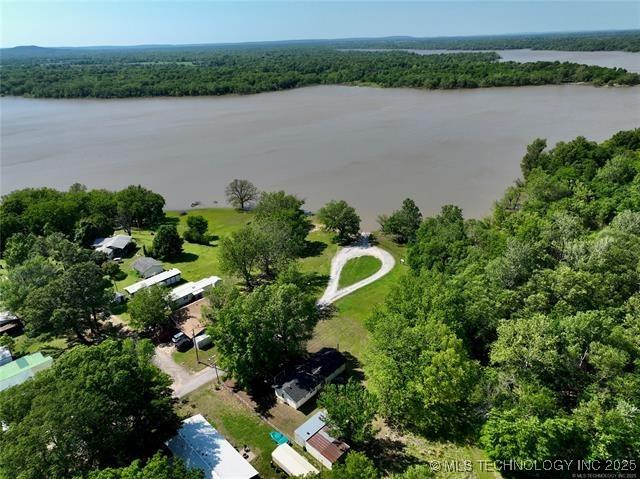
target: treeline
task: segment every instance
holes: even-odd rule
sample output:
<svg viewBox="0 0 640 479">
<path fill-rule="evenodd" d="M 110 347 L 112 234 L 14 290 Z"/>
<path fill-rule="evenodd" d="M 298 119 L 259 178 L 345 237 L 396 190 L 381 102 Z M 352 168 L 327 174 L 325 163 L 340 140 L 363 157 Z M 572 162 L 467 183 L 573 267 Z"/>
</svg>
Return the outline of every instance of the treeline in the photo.
<svg viewBox="0 0 640 479">
<path fill-rule="evenodd" d="M 640 30 L 618 31 L 557 33 L 481 36 L 445 37 L 424 38 L 403 36 L 393 37 L 315 40 L 301 40 L 239 43 L 234 44 L 176 45 L 159 45 L 116 47 L 49 48 L 34 46 L 23 46 L 1 49 L 2 63 L 24 63 L 50 61 L 57 62 L 70 60 L 81 61 L 91 61 L 91 57 L 111 58 L 125 56 L 135 58 L 141 55 L 160 54 L 168 61 L 187 56 L 191 59 L 205 57 L 214 53 L 236 53 L 251 50 L 294 49 L 310 49 L 325 48 L 329 49 L 352 48 L 475 50 L 529 49 L 540 50 L 589 51 L 623 51 L 636 52 L 640 51 Z"/>
<path fill-rule="evenodd" d="M 563 33 L 469 37 L 417 38 L 389 38 L 336 41 L 340 48 L 392 48 L 415 49 L 488 50 L 524 49 L 543 50 L 584 51 L 623 51 L 636 52 L 640 51 L 640 31 L 599 32 Z"/>
<path fill-rule="evenodd" d="M 164 198 L 160 195 L 142 187 L 133 185 L 117 192 L 105 190 L 87 190 L 84 185 L 73 184 L 68 191 L 60 191 L 50 188 L 29 188 L 15 191 L 2 197 L 0 208 L 0 231 L 2 231 L 2 240 L 0 244 L 0 252 L 4 251 L 7 243 L 14 234 L 43 236 L 52 233 L 61 233 L 82 246 L 89 246 L 96 238 L 109 236 L 117 228 L 122 228 L 130 234 L 132 227 L 150 227 L 159 224 L 164 218 L 163 208 L 165 204 Z"/>
<path fill-rule="evenodd" d="M 522 161 L 522 177 L 495 205 L 492 216 L 483 220 L 464 219 L 460 208 L 445 205 L 439 215 L 424 220 L 417 231 L 410 229 L 407 261 L 411 270 L 367 323 L 371 336 L 365 370 L 382 414 L 392 424 L 434 437 L 475 437 L 494 461 L 517 461 L 630 459 L 640 457 L 640 129 L 617 133 L 601 145 L 581 137 L 547 150 L 545 140 L 534 140 Z M 412 205 L 406 203 L 393 224 L 411 224 Z"/>
<path fill-rule="evenodd" d="M 80 58 L 54 62 L 36 62 L 32 64 L 3 63 L 3 80 L 0 86 L 0 95 L 65 98 L 97 98 L 245 94 L 282 90 L 311 85 L 329 84 L 442 89 L 535 85 L 583 82 L 598 85 L 634 85 L 640 83 L 640 75 L 623 70 L 558 62 L 537 62 L 531 63 L 499 62 L 497 53 L 485 52 L 429 55 L 425 56 L 402 51 L 380 52 L 344 51 L 316 48 L 284 48 L 280 49 L 240 49 L 236 51 L 152 51 L 85 55 Z"/>
</svg>

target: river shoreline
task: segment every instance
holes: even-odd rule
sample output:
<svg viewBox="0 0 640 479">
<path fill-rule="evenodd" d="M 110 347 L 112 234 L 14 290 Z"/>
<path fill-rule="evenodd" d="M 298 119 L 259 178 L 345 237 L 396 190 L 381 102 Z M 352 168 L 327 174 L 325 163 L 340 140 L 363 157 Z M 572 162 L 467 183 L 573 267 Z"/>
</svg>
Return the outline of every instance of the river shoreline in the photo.
<svg viewBox="0 0 640 479">
<path fill-rule="evenodd" d="M 92 188 L 118 189 L 131 184 L 142 184 L 166 196 L 168 209 L 180 210 L 199 200 L 203 206 L 224 206 L 224 186 L 234 178 L 248 178 L 263 190 L 284 189 L 307 199 L 306 209 L 315 210 L 330 199 L 346 199 L 361 213 L 364 229 L 375 229 L 377 215 L 397 209 L 405 197 L 413 197 L 426 215 L 436 213 L 443 204 L 458 203 L 469 217 L 485 216 L 507 186 L 519 176 L 519 163 L 528 143 L 537 137 L 549 138 L 549 145 L 581 135 L 599 142 L 619 130 L 640 127 L 640 95 L 632 88 L 587 88 L 583 85 L 542 86 L 452 90 L 381 89 L 365 87 L 319 86 L 245 96 L 142 98 L 100 100 L 30 99 L 10 97 L 0 98 L 2 135 L 0 187 L 3 195 L 16 188 L 46 186 L 63 189 L 78 181 Z"/>
</svg>

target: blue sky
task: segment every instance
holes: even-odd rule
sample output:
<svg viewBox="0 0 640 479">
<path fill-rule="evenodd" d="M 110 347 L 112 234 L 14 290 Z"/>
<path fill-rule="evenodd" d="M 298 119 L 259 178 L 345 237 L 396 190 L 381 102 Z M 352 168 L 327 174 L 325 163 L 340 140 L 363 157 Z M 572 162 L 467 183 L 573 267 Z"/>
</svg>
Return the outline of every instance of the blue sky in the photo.
<svg viewBox="0 0 640 479">
<path fill-rule="evenodd" d="M 15 0 L 0 0 L 1 30 L 1 43 L 3 47 L 19 45 L 62 46 L 213 43 L 316 38 L 335 38 L 400 35 L 425 36 L 441 36 L 640 28 L 640 2 L 525 1 L 519 0 L 499 2 L 467 1 L 463 2 L 441 1 L 404 2 L 400 1 L 278 1 L 199 1 L 94 1 L 90 0 L 67 2 Z"/>
</svg>

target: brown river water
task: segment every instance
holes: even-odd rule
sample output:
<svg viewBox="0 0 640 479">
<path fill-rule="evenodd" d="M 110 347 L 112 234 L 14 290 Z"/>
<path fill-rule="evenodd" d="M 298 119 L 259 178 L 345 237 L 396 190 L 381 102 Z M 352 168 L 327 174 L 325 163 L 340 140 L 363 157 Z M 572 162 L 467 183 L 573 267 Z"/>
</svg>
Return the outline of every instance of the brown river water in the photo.
<svg viewBox="0 0 640 479">
<path fill-rule="evenodd" d="M 356 207 L 367 230 L 375 227 L 377 215 L 397 208 L 405 197 L 413 197 L 425 214 L 435 214 L 444 203 L 461 205 L 468 217 L 479 217 L 490 212 L 492 204 L 519 175 L 519 163 L 527 144 L 537 137 L 547 138 L 550 145 L 582 135 L 594 140 L 603 140 L 618 130 L 640 127 L 640 88 L 599 88 L 583 85 L 552 86 L 443 91 L 431 91 L 323 86 L 240 97 L 161 98 L 116 100 L 56 100 L 7 97 L 0 99 L 0 186 L 2 194 L 28 186 L 48 186 L 63 189 L 78 181 L 92 188 L 118 189 L 130 184 L 141 184 L 163 194 L 170 209 L 182 209 L 199 200 L 203 206 L 224 205 L 224 186 L 234 178 L 248 178 L 263 190 L 285 189 L 306 199 L 308 208 L 314 210 L 330 199 L 345 199 Z"/>
</svg>

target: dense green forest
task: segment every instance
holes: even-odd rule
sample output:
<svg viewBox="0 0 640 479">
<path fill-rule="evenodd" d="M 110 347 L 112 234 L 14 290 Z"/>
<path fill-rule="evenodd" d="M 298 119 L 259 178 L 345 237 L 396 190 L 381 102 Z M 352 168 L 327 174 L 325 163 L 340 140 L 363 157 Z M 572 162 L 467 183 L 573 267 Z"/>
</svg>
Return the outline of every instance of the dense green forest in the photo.
<svg viewBox="0 0 640 479">
<path fill-rule="evenodd" d="M 15 235 L 31 235 L 42 236 L 52 233 L 61 233 L 83 246 L 87 246 L 98 237 L 109 236 L 117 226 L 130 232 L 132 227 L 148 227 L 156 225 L 164 218 L 163 209 L 165 202 L 162 196 L 140 186 L 132 185 L 118 192 L 103 190 L 88 190 L 83 185 L 75 184 L 67 191 L 60 191 L 50 188 L 28 188 L 15 191 L 3 196 L 0 205 L 0 229 L 2 236 L 0 243 L 0 253 L 4 251 L 9 240 Z M 16 245 L 29 249 L 25 241 L 19 240 Z"/>
<path fill-rule="evenodd" d="M 497 53 L 485 52 L 430 55 L 426 56 L 400 51 L 382 52 L 342 51 L 330 49 L 286 48 L 282 49 L 244 49 L 236 51 L 192 51 L 167 50 L 119 53 L 105 52 L 52 62 L 23 64 L 7 63 L 3 65 L 3 80 L 0 86 L 0 95 L 66 98 L 89 97 L 93 98 L 245 94 L 289 89 L 309 85 L 332 84 L 441 89 L 554 84 L 584 82 L 596 85 L 634 85 L 640 83 L 640 75 L 623 70 L 556 62 L 538 62 L 532 63 L 500 62 Z"/>
<path fill-rule="evenodd" d="M 460 208 L 445 205 L 439 215 L 424 220 L 410 244 L 407 259 L 411 271 L 386 300 L 385 306 L 367 321 L 372 336 L 365 371 L 380 402 L 380 412 L 392 423 L 434 437 L 477 437 L 492 460 L 591 459 L 632 459 L 640 456 L 640 129 L 618 133 L 600 145 L 580 137 L 547 150 L 545 140 L 534 140 L 522 161 L 523 179 L 507 189 L 486 220 L 464 219 Z"/>
<path fill-rule="evenodd" d="M 640 31 L 598 32 L 565 33 L 464 37 L 420 38 L 391 38 L 352 40 L 346 40 L 339 44 L 349 48 L 391 48 L 414 49 L 492 50 L 519 49 L 575 51 L 625 51 L 636 52 L 640 51 Z"/>
<path fill-rule="evenodd" d="M 640 51 L 640 30 L 625 31 L 579 32 L 483 36 L 437 37 L 426 38 L 403 36 L 391 37 L 318 40 L 300 40 L 244 43 L 234 44 L 176 45 L 147 45 L 124 47 L 47 48 L 34 46 L 24 46 L 1 49 L 3 63 L 18 63 L 50 61 L 57 61 L 68 59 L 88 58 L 97 55 L 133 55 L 152 52 L 161 52 L 166 55 L 181 54 L 209 54 L 213 52 L 235 52 L 249 49 L 298 48 L 306 48 L 311 49 L 320 47 L 333 49 L 348 48 L 420 49 L 487 50 L 519 49 L 581 51 L 623 51 L 636 52 Z"/>
</svg>

